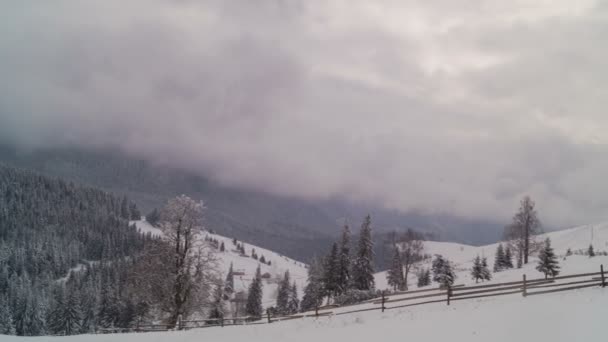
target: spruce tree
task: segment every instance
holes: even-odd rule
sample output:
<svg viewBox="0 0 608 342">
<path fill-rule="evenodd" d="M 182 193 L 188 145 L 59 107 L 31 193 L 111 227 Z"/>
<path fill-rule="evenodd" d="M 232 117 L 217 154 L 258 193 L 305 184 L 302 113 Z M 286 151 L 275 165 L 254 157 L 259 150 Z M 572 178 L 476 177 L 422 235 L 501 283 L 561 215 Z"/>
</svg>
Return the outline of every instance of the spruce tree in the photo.
<svg viewBox="0 0 608 342">
<path fill-rule="evenodd" d="M 292 285 L 290 288 L 289 298 L 288 309 L 289 314 L 293 314 L 297 313 L 299 308 L 300 302 L 298 296 L 297 286 L 295 282 L 294 281 Z"/>
<path fill-rule="evenodd" d="M 228 273 L 226 278 L 224 291 L 226 295 L 228 297 L 234 293 L 234 280 L 233 263 L 231 262 Z"/>
<path fill-rule="evenodd" d="M 453 285 L 456 278 L 456 276 L 454 272 L 450 261 L 444 258 L 440 255 L 436 255 L 436 257 L 433 261 L 432 265 L 433 275 L 433 280 L 439 283 L 441 287 L 447 287 Z"/>
<path fill-rule="evenodd" d="M 417 286 L 420 287 L 427 286 L 431 284 L 431 280 L 430 271 L 431 270 L 423 268 L 418 271 L 417 276 Z"/>
<path fill-rule="evenodd" d="M 0 297 L 0 335 L 14 335 L 16 334 L 11 307 L 8 300 L 6 298 Z"/>
<path fill-rule="evenodd" d="M 338 278 L 340 274 L 339 270 L 340 266 L 340 261 L 338 247 L 337 243 L 333 243 L 330 254 L 325 258 L 324 263 L 324 276 L 323 280 L 325 295 L 330 298 L 337 296 L 340 291 L 338 282 Z"/>
<path fill-rule="evenodd" d="M 276 305 L 277 312 L 282 315 L 289 315 L 289 309 L 290 289 L 291 283 L 289 271 L 288 269 L 285 273 L 283 278 L 279 284 Z"/>
<path fill-rule="evenodd" d="M 312 310 L 321 305 L 324 296 L 323 292 L 323 271 L 322 266 L 318 260 L 319 259 L 314 258 L 311 262 L 308 271 L 307 284 L 304 289 L 304 293 L 303 298 L 301 302 L 301 311 L 307 311 Z"/>
<path fill-rule="evenodd" d="M 482 268 L 482 263 L 481 259 L 478 255 L 474 260 L 473 266 L 471 270 L 471 274 L 472 278 L 476 280 L 476 284 L 481 279 L 483 279 Z"/>
<path fill-rule="evenodd" d="M 507 245 L 505 252 L 504 265 L 506 269 L 509 269 L 514 267 L 513 262 L 511 250 L 510 246 Z"/>
<path fill-rule="evenodd" d="M 353 284 L 355 289 L 362 290 L 370 290 L 374 289 L 374 278 L 373 255 L 374 257 L 373 247 L 371 221 L 370 215 L 367 215 L 361 227 L 357 253 L 355 261 L 353 265 Z"/>
<path fill-rule="evenodd" d="M 352 263 L 350 251 L 350 246 L 351 242 L 350 239 L 351 235 L 349 226 L 345 224 L 340 245 L 338 265 L 338 273 L 336 279 L 336 293 L 340 294 L 344 293 L 348 289 L 351 282 L 351 271 Z"/>
<path fill-rule="evenodd" d="M 493 268 L 494 272 L 499 272 L 506 268 L 506 258 L 504 250 L 502 244 L 499 244 L 496 250 L 494 264 Z"/>
<path fill-rule="evenodd" d="M 587 252 L 588 252 L 589 257 L 594 257 L 596 255 L 594 249 L 593 245 L 591 244 L 590 244 Z"/>
<path fill-rule="evenodd" d="M 253 317 L 261 317 L 263 313 L 262 301 L 263 293 L 263 288 L 260 265 L 258 265 L 254 279 L 250 285 L 245 310 L 247 314 Z"/>
<path fill-rule="evenodd" d="M 482 279 L 485 280 L 491 280 L 492 275 L 488 267 L 487 258 L 485 257 L 483 257 L 481 263 L 481 271 Z"/>
<path fill-rule="evenodd" d="M 80 332 L 80 327 L 81 319 L 78 301 L 74 292 L 66 296 L 62 291 L 58 291 L 55 297 L 55 301 L 54 308 L 51 312 L 50 318 L 49 327 L 54 334 L 61 335 L 72 335 Z"/>
<path fill-rule="evenodd" d="M 400 253 L 398 247 L 395 245 L 393 249 L 393 256 L 391 266 L 387 273 L 387 280 L 389 285 L 393 287 L 393 290 L 398 290 L 396 289 L 402 290 L 404 282 L 403 266 Z"/>
<path fill-rule="evenodd" d="M 554 252 L 553 248 L 551 246 L 551 242 L 548 237 L 545 241 L 544 248 L 540 251 L 539 256 L 539 261 L 536 269 L 540 272 L 545 274 L 545 279 L 549 276 L 556 277 L 559 273 L 560 266 L 559 268 L 557 257 Z"/>
</svg>

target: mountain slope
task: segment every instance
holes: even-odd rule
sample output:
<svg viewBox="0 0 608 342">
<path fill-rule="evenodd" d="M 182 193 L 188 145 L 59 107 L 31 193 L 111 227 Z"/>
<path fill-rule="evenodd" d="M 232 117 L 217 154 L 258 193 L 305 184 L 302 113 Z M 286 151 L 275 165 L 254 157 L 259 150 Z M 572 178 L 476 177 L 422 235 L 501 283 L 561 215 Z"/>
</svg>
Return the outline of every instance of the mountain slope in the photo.
<svg viewBox="0 0 608 342">
<path fill-rule="evenodd" d="M 237 242 L 244 245 L 245 251 L 245 255 L 241 254 L 233 243 L 233 239 L 216 234 L 205 232 L 203 235 L 211 239 L 217 240 L 220 245 L 223 243 L 225 247 L 225 252 L 217 251 L 218 266 L 223 278 L 227 275 L 230 266 L 232 263 L 234 271 L 239 274 L 234 276 L 235 286 L 235 292 L 244 291 L 246 293 L 258 267 L 260 265 L 262 274 L 268 273 L 271 277 L 263 280 L 263 298 L 262 303 L 265 308 L 276 305 L 276 297 L 278 286 L 278 280 L 282 278 L 286 270 L 289 270 L 292 282 L 296 282 L 300 297 L 306 283 L 307 273 L 307 269 L 305 264 L 287 257 L 276 252 L 240 241 Z M 154 227 L 144 220 L 131 222 L 143 233 L 150 233 L 154 235 L 162 235 L 160 229 Z M 265 261 L 270 261 L 271 265 L 264 264 L 251 257 L 253 249 L 260 258 L 264 255 Z"/>
</svg>

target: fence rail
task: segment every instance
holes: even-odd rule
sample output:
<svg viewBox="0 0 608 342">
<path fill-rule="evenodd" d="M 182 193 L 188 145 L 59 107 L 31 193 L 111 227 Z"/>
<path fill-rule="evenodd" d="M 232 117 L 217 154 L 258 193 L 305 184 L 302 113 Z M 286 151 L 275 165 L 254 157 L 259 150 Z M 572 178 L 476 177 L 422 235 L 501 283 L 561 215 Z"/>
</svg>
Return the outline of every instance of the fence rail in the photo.
<svg viewBox="0 0 608 342">
<path fill-rule="evenodd" d="M 130 329 L 114 328 L 97 330 L 99 333 L 138 332 L 179 330 L 240 325 L 267 324 L 309 317 L 315 318 L 337 316 L 378 310 L 382 311 L 430 304 L 443 303 L 450 305 L 451 301 L 456 301 L 510 295 L 521 294 L 525 297 L 600 286 L 605 287 L 607 283 L 603 265 L 600 265 L 600 272 L 566 275 L 549 278 L 526 279 L 526 275 L 523 276 L 521 281 L 513 281 L 493 284 L 473 285 L 469 286 L 457 285 L 447 288 L 439 288 L 405 291 L 399 291 L 389 294 L 383 291 L 381 297 L 372 299 L 355 304 L 344 305 L 342 308 L 369 305 L 380 305 L 341 312 L 327 311 L 319 312 L 319 310 L 339 309 L 339 305 L 328 305 L 321 307 L 317 307 L 313 313 L 303 313 L 286 316 L 271 315 L 268 311 L 265 317 L 258 317 L 246 316 L 240 317 L 194 320 L 183 320 L 179 319 L 176 325 L 158 324 L 142 324 Z M 414 301 L 435 297 L 445 297 L 441 299 L 435 299 L 386 307 L 386 304 Z M 558 282 L 562 280 L 591 277 L 592 279 Z M 393 298 L 397 296 L 406 296 L 402 298 Z M 435 291 L 438 293 L 428 293 Z"/>
</svg>

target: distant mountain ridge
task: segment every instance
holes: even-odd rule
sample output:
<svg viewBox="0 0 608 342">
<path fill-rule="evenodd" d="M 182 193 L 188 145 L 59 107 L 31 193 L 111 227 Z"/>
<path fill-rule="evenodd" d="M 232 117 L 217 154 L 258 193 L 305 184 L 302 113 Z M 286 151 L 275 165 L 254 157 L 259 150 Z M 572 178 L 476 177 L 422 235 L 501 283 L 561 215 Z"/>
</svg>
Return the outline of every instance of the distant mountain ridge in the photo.
<svg viewBox="0 0 608 342">
<path fill-rule="evenodd" d="M 168 198 L 183 193 L 206 202 L 206 224 L 219 233 L 274 250 L 299 260 L 307 261 L 311 256 L 324 254 L 340 230 L 345 219 L 350 223 L 353 232 L 357 232 L 362 219 L 367 213 L 371 213 L 377 244 L 381 243 L 388 232 L 412 227 L 434 235 L 437 239 L 478 245 L 493 242 L 501 237 L 502 224 L 469 220 L 447 215 L 437 215 L 433 216 L 416 213 L 405 214 L 365 204 L 356 204 L 337 199 L 314 202 L 268 194 L 262 192 L 231 188 L 218 185 L 201 176 L 166 166 L 161 166 L 131 157 L 114 150 L 83 150 L 72 148 L 39 150 L 24 152 L 10 146 L 0 146 L 0 161 L 12 165 L 72 181 L 101 188 L 131 198 L 145 214 L 154 207 L 161 207 Z M 378 258 L 382 264 L 383 255 L 380 248 Z"/>
</svg>

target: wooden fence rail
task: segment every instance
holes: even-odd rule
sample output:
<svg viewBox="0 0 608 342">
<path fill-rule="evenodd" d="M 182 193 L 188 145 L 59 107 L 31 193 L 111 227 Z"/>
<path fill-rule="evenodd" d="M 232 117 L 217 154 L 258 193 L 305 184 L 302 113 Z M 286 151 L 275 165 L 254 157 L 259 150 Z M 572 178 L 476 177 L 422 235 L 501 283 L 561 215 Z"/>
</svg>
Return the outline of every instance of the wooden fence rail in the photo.
<svg viewBox="0 0 608 342">
<path fill-rule="evenodd" d="M 527 280 L 524 274 L 522 280 L 492 284 L 474 285 L 470 286 L 458 285 L 446 289 L 440 288 L 406 291 L 400 291 L 389 294 L 383 292 L 380 297 L 354 304 L 350 304 L 342 307 L 354 307 L 364 305 L 380 305 L 341 312 L 325 311 L 320 313 L 319 310 L 335 309 L 341 307 L 336 305 L 327 305 L 323 307 L 317 307 L 314 313 L 306 313 L 284 316 L 271 315 L 268 311 L 266 317 L 256 317 L 248 316 L 228 318 L 193 320 L 183 320 L 179 319 L 177 325 L 157 324 L 141 324 L 134 328 L 125 329 L 117 328 L 99 329 L 98 333 L 135 332 L 162 331 L 240 325 L 267 324 L 309 317 L 315 318 L 337 316 L 378 310 L 382 311 L 445 302 L 450 306 L 450 301 L 456 301 L 517 294 L 521 294 L 525 297 L 599 286 L 603 287 L 607 286 L 603 265 L 601 265 L 600 272 L 566 275 L 549 278 L 540 278 Z M 393 306 L 386 306 L 386 304 L 432 298 L 434 297 L 445 297 L 441 299 L 435 299 Z M 559 283 L 560 280 L 591 277 L 591 279 L 578 280 Z M 391 298 L 396 296 L 407 296 L 403 298 Z M 436 293 L 423 294 L 435 291 Z"/>
</svg>

